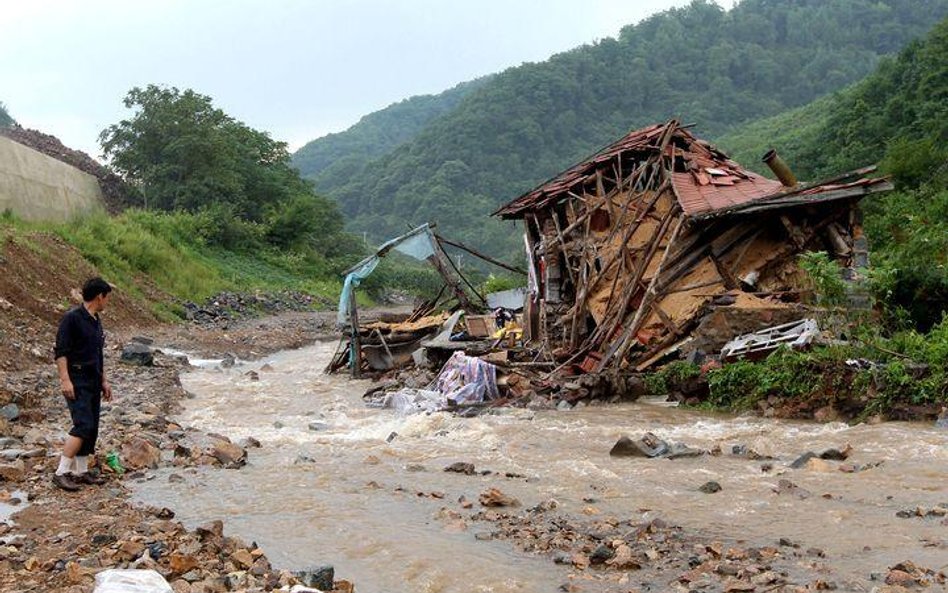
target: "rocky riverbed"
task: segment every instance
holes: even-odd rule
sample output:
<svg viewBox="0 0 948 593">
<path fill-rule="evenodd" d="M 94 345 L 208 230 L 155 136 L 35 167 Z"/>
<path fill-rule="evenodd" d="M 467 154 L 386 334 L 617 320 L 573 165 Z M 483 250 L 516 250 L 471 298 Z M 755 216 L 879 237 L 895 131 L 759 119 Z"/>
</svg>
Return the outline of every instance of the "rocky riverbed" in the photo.
<svg viewBox="0 0 948 593">
<path fill-rule="evenodd" d="M 215 467 L 223 471 L 240 471 L 254 445 L 253 440 L 235 443 L 225 435 L 198 431 L 171 420 L 188 394 L 181 387 L 178 374 L 189 364 L 182 356 L 154 351 L 150 365 L 121 362 L 123 347 L 130 342 L 190 352 L 209 358 L 251 358 L 276 350 L 296 347 L 332 333 L 333 313 L 294 313 L 266 318 L 231 321 L 227 327 L 187 325 L 151 327 L 145 337 L 130 329 L 107 337 L 106 366 L 116 399 L 104 407 L 95 469 L 109 480 L 103 486 L 87 486 L 77 493 L 63 492 L 50 483 L 68 427 L 68 413 L 52 363 L 4 374 L 0 390 L 0 528 L 0 591 L 90 591 L 94 574 L 107 568 L 154 568 L 165 576 L 177 593 L 268 590 L 300 583 L 298 576 L 273 568 L 261 548 L 230 535 L 219 520 L 189 530 L 176 520 L 174 510 L 129 503 L 130 484 L 151 479 L 159 468 Z M 105 452 L 118 452 L 125 470 L 121 475 L 105 463 Z M 306 581 L 331 589 L 332 575 L 323 570 L 319 579 Z M 341 591 L 348 589 L 346 582 L 338 582 Z"/>
<path fill-rule="evenodd" d="M 329 523 L 293 536 L 324 540 L 323 548 L 303 562 L 315 569 L 350 553 L 349 564 L 374 562 L 376 555 L 410 553 L 409 568 L 444 555 L 430 546 L 449 546 L 447 558 L 462 565 L 423 587 L 405 577 L 404 590 L 576 591 L 620 593 L 655 591 L 753 592 L 839 590 L 891 592 L 944 588 L 945 576 L 933 558 L 948 547 L 943 531 L 948 509 L 929 494 L 931 472 L 900 488 L 896 467 L 907 448 L 898 445 L 898 431 L 883 435 L 836 427 L 832 431 L 685 415 L 649 417 L 643 408 L 596 405 L 577 411 L 511 411 L 472 420 L 439 415 L 417 419 L 370 418 L 359 397 L 362 389 L 341 389 L 325 409 L 327 418 L 309 416 L 311 401 L 300 401 L 298 371 L 289 366 L 241 362 L 333 337 L 333 315 L 293 312 L 260 319 L 232 320 L 223 325 L 151 326 L 144 336 L 130 328 L 109 336 L 107 362 L 117 400 L 104 411 L 100 453 L 118 451 L 127 470 L 121 475 L 99 464 L 109 483 L 69 494 L 49 483 L 69 421 L 51 363 L 4 375 L 0 434 L 0 590 L 89 592 L 95 572 L 114 567 L 151 567 L 162 573 L 177 593 L 273 590 L 305 582 L 323 589 L 352 590 L 327 569 L 298 574 L 299 558 L 290 563 L 273 538 L 236 536 L 255 532 L 240 520 L 240 483 L 269 483 L 281 471 L 290 485 L 315 483 L 301 498 L 311 514 L 314 501 L 325 499 Z M 206 414 L 222 414 L 244 399 L 286 419 L 241 427 L 234 435 L 215 427 L 239 423 L 187 422 L 191 399 L 178 378 L 187 363 L 176 353 L 185 351 L 223 366 L 217 381 L 233 391 Z M 616 426 L 637 424 L 669 437 L 685 435 L 701 457 L 632 461 L 608 454 Z M 845 557 L 854 542 L 830 542 L 833 519 L 867 532 L 888 530 L 906 546 L 904 555 L 880 536 L 872 545 L 861 543 L 864 562 Z M 280 446 L 258 448 L 254 431 L 279 433 L 290 444 L 296 420 L 312 451 L 284 444 L 290 465 L 282 467 Z M 238 508 L 198 517 L 184 486 L 203 480 L 197 492 Z M 823 456 L 825 441 L 838 433 L 863 442 L 849 460 Z M 292 377 L 285 399 L 259 400 L 270 376 Z M 351 531 L 345 524 L 351 504 L 365 521 L 378 513 L 377 533 Z M 151 366 L 120 362 L 126 344 L 147 344 Z M 250 490 L 256 505 L 295 504 L 285 493 Z M 501 568 L 473 571 L 469 545 L 489 550 L 483 558 Z M 794 469 L 800 441 L 810 441 L 817 454 Z M 721 447 L 737 437 L 751 440 L 747 448 Z M 410 533 L 397 525 L 400 514 L 415 522 Z M 132 502 L 132 494 L 150 491 L 149 504 Z M 300 353 L 301 368 L 314 367 L 312 355 Z M 386 543 L 382 530 L 393 529 L 393 544 Z M 313 458 L 323 459 L 319 472 L 311 472 Z M 886 447 L 866 446 L 884 435 Z"/>
</svg>

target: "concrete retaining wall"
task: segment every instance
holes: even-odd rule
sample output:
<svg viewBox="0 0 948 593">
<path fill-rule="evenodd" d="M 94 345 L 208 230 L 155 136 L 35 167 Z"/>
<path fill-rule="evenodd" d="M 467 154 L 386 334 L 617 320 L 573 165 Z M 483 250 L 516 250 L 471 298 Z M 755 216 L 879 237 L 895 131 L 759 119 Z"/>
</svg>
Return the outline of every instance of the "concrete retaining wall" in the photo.
<svg viewBox="0 0 948 593">
<path fill-rule="evenodd" d="M 32 221 L 47 221 L 62 222 L 84 214 L 104 210 L 104 201 L 97 178 L 71 166 L 4 137 L 0 137 L 0 212 L 8 209 L 21 219 Z"/>
</svg>

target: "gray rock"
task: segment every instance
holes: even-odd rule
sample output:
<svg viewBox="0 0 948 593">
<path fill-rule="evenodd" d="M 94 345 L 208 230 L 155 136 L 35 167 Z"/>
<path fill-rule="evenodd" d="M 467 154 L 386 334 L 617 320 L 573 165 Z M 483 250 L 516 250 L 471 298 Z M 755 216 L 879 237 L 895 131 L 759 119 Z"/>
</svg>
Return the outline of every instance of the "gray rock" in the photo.
<svg viewBox="0 0 948 593">
<path fill-rule="evenodd" d="M 308 428 L 312 431 L 321 431 L 329 429 L 329 425 L 323 422 L 314 421 L 314 422 L 309 423 Z"/>
<path fill-rule="evenodd" d="M 795 469 L 800 469 L 806 466 L 810 459 L 818 458 L 817 454 L 811 451 L 799 456 L 795 461 L 790 464 L 790 468 Z"/>
<path fill-rule="evenodd" d="M 670 459 L 697 457 L 704 455 L 705 451 L 689 447 L 680 443 L 677 443 L 670 445 L 669 450 L 666 456 Z"/>
<path fill-rule="evenodd" d="M 221 368 L 230 368 L 236 365 L 236 357 L 232 355 L 228 354 L 222 360 L 220 364 Z"/>
<path fill-rule="evenodd" d="M 19 408 L 15 403 L 11 403 L 0 407 L 0 416 L 10 421 L 14 421 L 18 419 L 20 414 Z"/>
<path fill-rule="evenodd" d="M 0 450 L 0 460 L 7 461 L 12 461 L 21 458 L 27 459 L 32 458 L 41 457 L 46 454 L 46 449 L 10 449 Z"/>
<path fill-rule="evenodd" d="M 570 410 L 574 407 L 569 402 L 565 400 L 561 400 L 556 406 L 556 409 L 562 411 Z"/>
<path fill-rule="evenodd" d="M 325 591 L 333 590 L 334 572 L 334 567 L 331 565 L 324 565 L 293 572 L 294 575 L 304 586 Z"/>
<path fill-rule="evenodd" d="M 154 339 L 150 337 L 144 336 L 138 335 L 140 336 L 135 336 L 131 338 L 131 342 L 139 343 L 148 346 L 154 345 Z"/>
<path fill-rule="evenodd" d="M 721 491 L 722 489 L 721 485 L 715 481 L 709 481 L 702 485 L 699 489 L 702 493 L 711 494 L 716 493 Z"/>
<path fill-rule="evenodd" d="M 260 448 L 261 444 L 259 440 L 251 436 L 248 436 L 237 443 L 245 449 L 250 448 Z"/>
<path fill-rule="evenodd" d="M 460 473 L 468 475 L 474 475 L 476 472 L 474 464 L 465 462 L 456 462 L 444 468 L 444 471 L 447 472 Z"/>
<path fill-rule="evenodd" d="M 153 366 L 154 362 L 154 354 L 151 348 L 147 345 L 137 342 L 130 342 L 123 347 L 121 355 L 121 361 L 130 364 L 140 366 Z"/>
<path fill-rule="evenodd" d="M 602 564 L 611 559 L 616 553 L 608 546 L 604 544 L 599 544 L 589 557 L 590 563 L 593 564 Z"/>
<path fill-rule="evenodd" d="M 5 448 L 17 445 L 20 443 L 16 438 L 10 437 L 0 437 L 0 448 Z"/>
<path fill-rule="evenodd" d="M 636 457 L 653 458 L 665 455 L 669 450 L 669 444 L 651 433 L 646 433 L 643 437 L 633 440 L 626 436 L 621 437 L 615 444 L 610 451 L 610 456 L 625 457 Z"/>
</svg>

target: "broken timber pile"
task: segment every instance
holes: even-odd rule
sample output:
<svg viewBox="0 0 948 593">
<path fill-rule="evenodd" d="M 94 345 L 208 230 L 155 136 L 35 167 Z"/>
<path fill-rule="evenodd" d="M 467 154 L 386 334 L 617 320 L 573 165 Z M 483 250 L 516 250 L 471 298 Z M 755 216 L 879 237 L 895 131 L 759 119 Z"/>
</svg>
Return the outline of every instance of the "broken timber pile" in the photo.
<svg viewBox="0 0 948 593">
<path fill-rule="evenodd" d="M 869 167 L 814 184 L 799 184 L 772 151 L 768 162 L 782 181 L 773 181 L 745 169 L 674 120 L 633 132 L 493 213 L 504 218 L 523 220 L 531 283 L 525 317 L 529 336 L 548 345 L 557 360 L 578 364 L 584 372 L 646 369 L 693 339 L 691 335 L 713 300 L 744 291 L 744 300 L 771 297 L 793 300 L 806 290 L 806 278 L 798 267 L 796 255 L 805 251 L 827 251 L 856 278 L 856 269 L 867 266 L 867 249 L 856 204 L 865 195 L 893 189 L 888 180 L 861 177 L 874 169 Z"/>
</svg>

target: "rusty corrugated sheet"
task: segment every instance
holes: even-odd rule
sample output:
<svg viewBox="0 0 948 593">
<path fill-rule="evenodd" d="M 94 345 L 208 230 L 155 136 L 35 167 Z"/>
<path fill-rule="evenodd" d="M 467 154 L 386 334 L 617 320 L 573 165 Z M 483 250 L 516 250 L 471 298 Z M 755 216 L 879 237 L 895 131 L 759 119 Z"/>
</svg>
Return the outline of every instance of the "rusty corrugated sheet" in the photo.
<svg viewBox="0 0 948 593">
<path fill-rule="evenodd" d="M 801 187 L 801 191 L 788 190 L 777 181 L 769 179 L 744 168 L 708 143 L 696 137 L 674 120 L 633 131 L 617 141 L 492 213 L 505 218 L 521 218 L 526 212 L 545 209 L 571 192 L 581 194 L 585 185 L 593 183 L 597 170 L 611 171 L 617 156 L 630 160 L 643 160 L 657 153 L 666 130 L 673 127 L 671 139 L 665 151 L 666 159 L 672 166 L 671 181 L 680 204 L 686 216 L 705 216 L 719 211 L 739 209 L 742 205 L 768 198 L 791 195 L 808 196 L 836 190 L 878 183 L 873 179 L 863 178 L 850 183 Z"/>
</svg>

